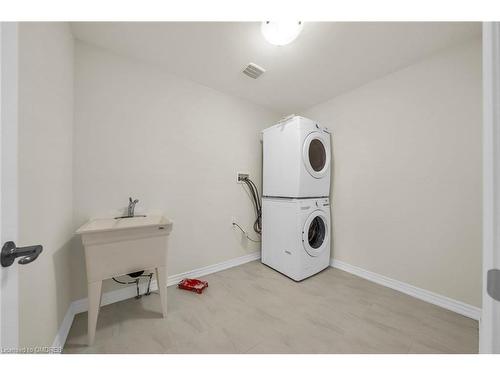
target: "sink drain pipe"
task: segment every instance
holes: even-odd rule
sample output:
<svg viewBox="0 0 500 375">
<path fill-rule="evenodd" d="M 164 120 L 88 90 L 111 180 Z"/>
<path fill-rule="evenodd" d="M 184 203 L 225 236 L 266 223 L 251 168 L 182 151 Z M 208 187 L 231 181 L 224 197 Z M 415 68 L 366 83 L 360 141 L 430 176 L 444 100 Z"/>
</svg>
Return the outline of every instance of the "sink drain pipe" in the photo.
<svg viewBox="0 0 500 375">
<path fill-rule="evenodd" d="M 116 282 L 120 284 L 125 285 L 135 284 L 136 286 L 136 292 L 137 294 L 135 298 L 139 299 L 143 296 L 141 295 L 140 294 L 139 287 L 139 283 L 141 278 L 148 278 L 147 290 L 146 291 L 145 295 L 149 295 L 151 294 L 150 289 L 153 273 L 149 273 L 148 275 L 143 275 L 144 271 L 133 272 L 127 275 L 135 280 L 131 281 L 121 281 L 115 278 L 116 277 L 111 278 Z"/>
</svg>

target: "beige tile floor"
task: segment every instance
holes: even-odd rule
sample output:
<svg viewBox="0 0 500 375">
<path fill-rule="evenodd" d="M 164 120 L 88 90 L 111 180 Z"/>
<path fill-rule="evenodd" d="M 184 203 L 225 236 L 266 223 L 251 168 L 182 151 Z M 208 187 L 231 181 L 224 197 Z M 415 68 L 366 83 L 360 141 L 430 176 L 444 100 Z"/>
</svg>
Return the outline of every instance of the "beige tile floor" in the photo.
<svg viewBox="0 0 500 375">
<path fill-rule="evenodd" d="M 201 295 L 168 287 L 168 319 L 161 319 L 159 295 L 155 293 L 139 300 L 131 299 L 103 307 L 100 312 L 95 343 L 91 348 L 86 345 L 87 313 L 75 316 L 63 353 L 478 353 L 478 322 L 336 269 L 330 268 L 313 277 L 298 283 L 291 280 L 256 261 L 204 277 L 209 283 L 209 288 Z"/>
</svg>

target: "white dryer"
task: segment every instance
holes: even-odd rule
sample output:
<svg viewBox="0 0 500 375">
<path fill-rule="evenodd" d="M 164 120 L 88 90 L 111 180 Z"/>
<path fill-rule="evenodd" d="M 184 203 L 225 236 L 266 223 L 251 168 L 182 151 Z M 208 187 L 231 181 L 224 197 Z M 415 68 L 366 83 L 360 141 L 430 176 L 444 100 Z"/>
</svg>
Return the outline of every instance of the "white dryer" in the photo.
<svg viewBox="0 0 500 375">
<path fill-rule="evenodd" d="M 272 197 L 293 197 L 297 198 L 314 197 L 328 197 L 330 192 L 331 147 L 330 134 L 327 129 L 323 128 L 315 121 L 299 116 L 294 116 L 263 131 L 263 196 Z"/>
<path fill-rule="evenodd" d="M 262 262 L 296 281 L 300 281 L 321 271 L 330 265 L 330 203 L 328 198 L 289 199 L 281 198 L 262 198 Z"/>
</svg>

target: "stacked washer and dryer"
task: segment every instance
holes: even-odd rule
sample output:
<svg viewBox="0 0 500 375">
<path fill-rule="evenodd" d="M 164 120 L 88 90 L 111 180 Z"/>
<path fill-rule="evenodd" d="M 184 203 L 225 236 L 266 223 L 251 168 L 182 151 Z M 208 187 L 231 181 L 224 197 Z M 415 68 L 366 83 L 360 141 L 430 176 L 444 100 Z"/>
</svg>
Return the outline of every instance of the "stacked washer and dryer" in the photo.
<svg viewBox="0 0 500 375">
<path fill-rule="evenodd" d="M 330 206 L 329 195 L 330 191 L 331 147 L 329 131 L 314 121 L 300 116 L 293 116 L 263 131 L 263 188 L 262 211 L 262 262 L 296 281 L 300 281 L 321 271 L 329 266 L 330 260 Z"/>
</svg>

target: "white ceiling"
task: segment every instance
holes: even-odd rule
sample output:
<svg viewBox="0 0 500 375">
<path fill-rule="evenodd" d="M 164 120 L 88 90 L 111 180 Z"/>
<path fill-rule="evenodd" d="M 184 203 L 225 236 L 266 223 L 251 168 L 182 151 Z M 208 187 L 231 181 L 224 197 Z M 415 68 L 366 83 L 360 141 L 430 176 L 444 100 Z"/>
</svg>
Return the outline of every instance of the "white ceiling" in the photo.
<svg viewBox="0 0 500 375">
<path fill-rule="evenodd" d="M 171 73 L 227 93 L 241 97 L 284 114 L 295 113 L 406 66 L 444 48 L 478 36 L 482 33 L 480 23 L 368 23 L 306 22 L 301 35 L 290 45 L 279 47 L 268 44 L 260 34 L 260 23 L 236 22 L 227 23 L 219 22 L 133 22 L 105 23 L 72 23 L 73 34 L 80 40 L 129 56 L 162 66 Z M 250 61 L 268 70 L 259 79 L 254 80 L 240 73 Z"/>
</svg>

